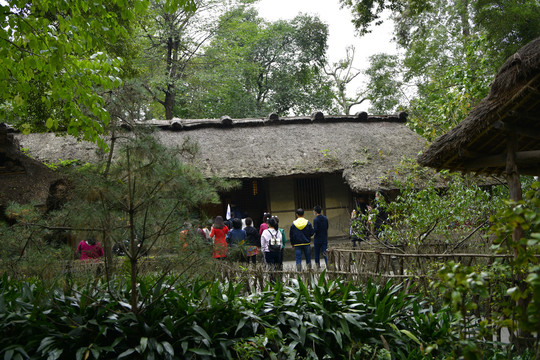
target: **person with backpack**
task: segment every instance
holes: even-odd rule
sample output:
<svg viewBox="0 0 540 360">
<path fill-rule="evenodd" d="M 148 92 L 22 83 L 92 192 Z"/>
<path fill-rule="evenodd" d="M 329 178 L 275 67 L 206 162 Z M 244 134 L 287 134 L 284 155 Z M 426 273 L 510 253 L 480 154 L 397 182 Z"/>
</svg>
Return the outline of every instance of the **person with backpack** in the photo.
<svg viewBox="0 0 540 360">
<path fill-rule="evenodd" d="M 278 228 L 278 224 L 274 218 L 268 218 L 268 228 L 263 231 L 261 238 L 261 249 L 264 255 L 267 265 L 270 270 L 274 271 L 278 269 L 279 261 L 282 245 L 282 236 Z"/>
<path fill-rule="evenodd" d="M 302 254 L 304 254 L 307 268 L 311 270 L 311 238 L 314 232 L 311 224 L 308 220 L 304 218 L 304 210 L 300 208 L 295 211 L 296 219 L 290 227 L 289 239 L 295 251 L 297 272 L 302 270 Z"/>
</svg>

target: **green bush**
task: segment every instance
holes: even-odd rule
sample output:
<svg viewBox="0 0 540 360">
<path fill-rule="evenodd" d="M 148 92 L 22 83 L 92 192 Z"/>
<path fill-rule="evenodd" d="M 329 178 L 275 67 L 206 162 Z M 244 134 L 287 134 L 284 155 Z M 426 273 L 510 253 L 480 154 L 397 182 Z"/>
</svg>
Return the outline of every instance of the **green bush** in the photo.
<svg viewBox="0 0 540 360">
<path fill-rule="evenodd" d="M 129 304 L 131 283 L 118 279 L 108 284 L 102 282 L 51 288 L 46 287 L 38 280 L 23 282 L 11 280 L 5 275 L 0 283 L 0 355 L 7 359 L 46 358 L 50 359 L 183 358 L 272 358 L 276 359 L 297 358 L 321 359 L 328 358 L 424 358 L 424 348 L 440 339 L 439 352 L 444 346 L 443 340 L 451 334 L 446 313 L 433 313 L 417 295 L 407 295 L 403 287 L 388 283 L 382 287 L 369 282 L 364 288 L 339 281 L 326 282 L 323 275 L 309 287 L 297 279 L 288 284 L 277 283 L 256 294 L 242 295 L 242 285 L 228 284 L 200 280 L 182 285 L 172 278 L 160 279 L 149 277 L 139 280 L 139 297 L 150 304 L 139 314 L 133 313 Z"/>
</svg>

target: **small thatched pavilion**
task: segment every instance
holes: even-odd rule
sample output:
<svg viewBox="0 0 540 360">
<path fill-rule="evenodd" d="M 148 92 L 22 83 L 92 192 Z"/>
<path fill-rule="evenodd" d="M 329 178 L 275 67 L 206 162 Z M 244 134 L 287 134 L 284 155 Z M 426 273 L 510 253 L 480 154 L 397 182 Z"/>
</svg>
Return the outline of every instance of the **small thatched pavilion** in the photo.
<svg viewBox="0 0 540 360">
<path fill-rule="evenodd" d="M 395 186 L 392 180 L 402 174 L 396 174 L 395 168 L 400 166 L 404 158 L 413 159 L 426 147 L 426 141 L 405 126 L 406 114 L 378 116 L 363 113 L 353 116 L 326 116 L 319 112 L 310 117 L 296 117 L 280 118 L 274 114 L 262 119 L 232 119 L 226 116 L 219 119 L 185 120 L 175 119 L 146 121 L 143 125 L 155 127 L 154 135 L 167 147 L 181 147 L 186 145 L 186 141 L 198 145 L 199 150 L 191 160 L 207 177 L 215 176 L 240 180 L 242 185 L 238 190 L 221 194 L 222 204 L 203 209 L 210 215 L 224 215 L 228 204 L 241 216 L 250 215 L 258 226 L 264 212 L 269 211 L 280 218 L 280 226 L 288 228 L 294 219 L 294 210 L 300 207 L 306 209 L 306 218 L 311 219 L 313 205 L 321 205 L 330 222 L 330 236 L 344 236 L 348 234 L 350 213 L 354 205 L 354 197 L 360 195 L 370 197 L 377 190 L 392 190 Z M 70 137 L 57 137 L 52 134 L 16 135 L 21 145 L 36 159 L 52 162 L 75 159 L 94 161 L 99 155 L 94 144 L 77 141 Z"/>
<path fill-rule="evenodd" d="M 438 169 L 448 169 L 455 171 L 491 174 L 506 174 L 512 200 L 522 200 L 522 191 L 519 175 L 540 175 L 540 37 L 527 44 L 507 60 L 501 68 L 492 84 L 490 94 L 473 109 L 465 120 L 449 132 L 436 139 L 426 152 L 417 159 L 420 164 Z M 514 231 L 514 241 L 521 237 L 521 228 Z"/>
<path fill-rule="evenodd" d="M 482 100 L 470 113 L 468 117 L 453 129 L 435 140 L 428 150 L 417 159 L 420 164 L 438 169 L 449 169 L 453 171 L 513 175 L 516 171 L 523 175 L 540 175 L 540 37 L 529 43 L 509 58 L 501 68 L 492 85 L 489 96 Z"/>
</svg>

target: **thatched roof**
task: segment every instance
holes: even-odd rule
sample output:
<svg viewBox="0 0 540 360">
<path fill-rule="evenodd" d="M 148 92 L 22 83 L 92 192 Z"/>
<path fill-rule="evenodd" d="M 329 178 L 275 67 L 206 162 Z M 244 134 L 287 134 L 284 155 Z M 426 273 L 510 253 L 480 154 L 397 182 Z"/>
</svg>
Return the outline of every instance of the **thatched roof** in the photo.
<svg viewBox="0 0 540 360">
<path fill-rule="evenodd" d="M 235 120 L 225 117 L 221 119 L 154 121 L 144 123 L 160 129 L 154 133 L 164 145 L 171 147 L 180 147 L 187 141 L 198 144 L 199 151 L 193 160 L 206 176 L 216 176 L 239 179 L 248 178 L 262 178 L 342 172 L 344 179 L 354 191 L 364 191 L 393 188 L 392 177 L 397 175 L 393 170 L 405 158 L 414 159 L 421 150 L 425 149 L 426 141 L 405 126 L 406 114 L 402 113 L 394 116 L 368 116 L 365 112 L 355 116 L 325 116 L 320 112 L 311 117 L 278 118 L 275 114 L 266 119 L 243 119 Z M 95 146 L 69 137 L 56 137 L 52 134 L 17 135 L 22 147 L 27 147 L 34 158 L 50 161 L 77 159 L 91 161 L 96 159 Z"/>
<path fill-rule="evenodd" d="M 14 139 L 13 134 L 8 133 L 8 129 L 4 124 L 0 124 L 0 207 L 5 207 L 12 201 L 23 204 L 33 201 L 44 203 L 47 198 L 50 186 L 59 176 L 42 163 L 27 156 L 20 152 L 17 143 Z"/>
<path fill-rule="evenodd" d="M 501 174 L 505 171 L 507 139 L 510 133 L 518 136 L 517 163 L 521 175 L 540 175 L 540 37 L 527 44 L 505 62 L 492 84 L 489 96 L 482 100 L 470 113 L 468 117 L 452 130 L 436 139 L 426 152 L 417 159 L 420 164 L 438 169 L 449 169 L 453 171 L 472 172 L 491 174 Z"/>
</svg>

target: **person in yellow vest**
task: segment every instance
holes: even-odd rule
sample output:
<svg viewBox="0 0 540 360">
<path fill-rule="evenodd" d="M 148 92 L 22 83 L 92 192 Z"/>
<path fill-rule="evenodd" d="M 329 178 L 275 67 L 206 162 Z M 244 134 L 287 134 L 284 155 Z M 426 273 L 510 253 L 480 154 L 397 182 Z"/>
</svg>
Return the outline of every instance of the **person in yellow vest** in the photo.
<svg viewBox="0 0 540 360">
<path fill-rule="evenodd" d="M 311 238 L 314 233 L 312 225 L 304 216 L 304 210 L 300 208 L 295 211 L 296 219 L 291 226 L 289 236 L 290 242 L 295 251 L 296 265 L 298 271 L 302 271 L 302 253 L 305 259 L 307 268 L 311 270 Z"/>
</svg>

